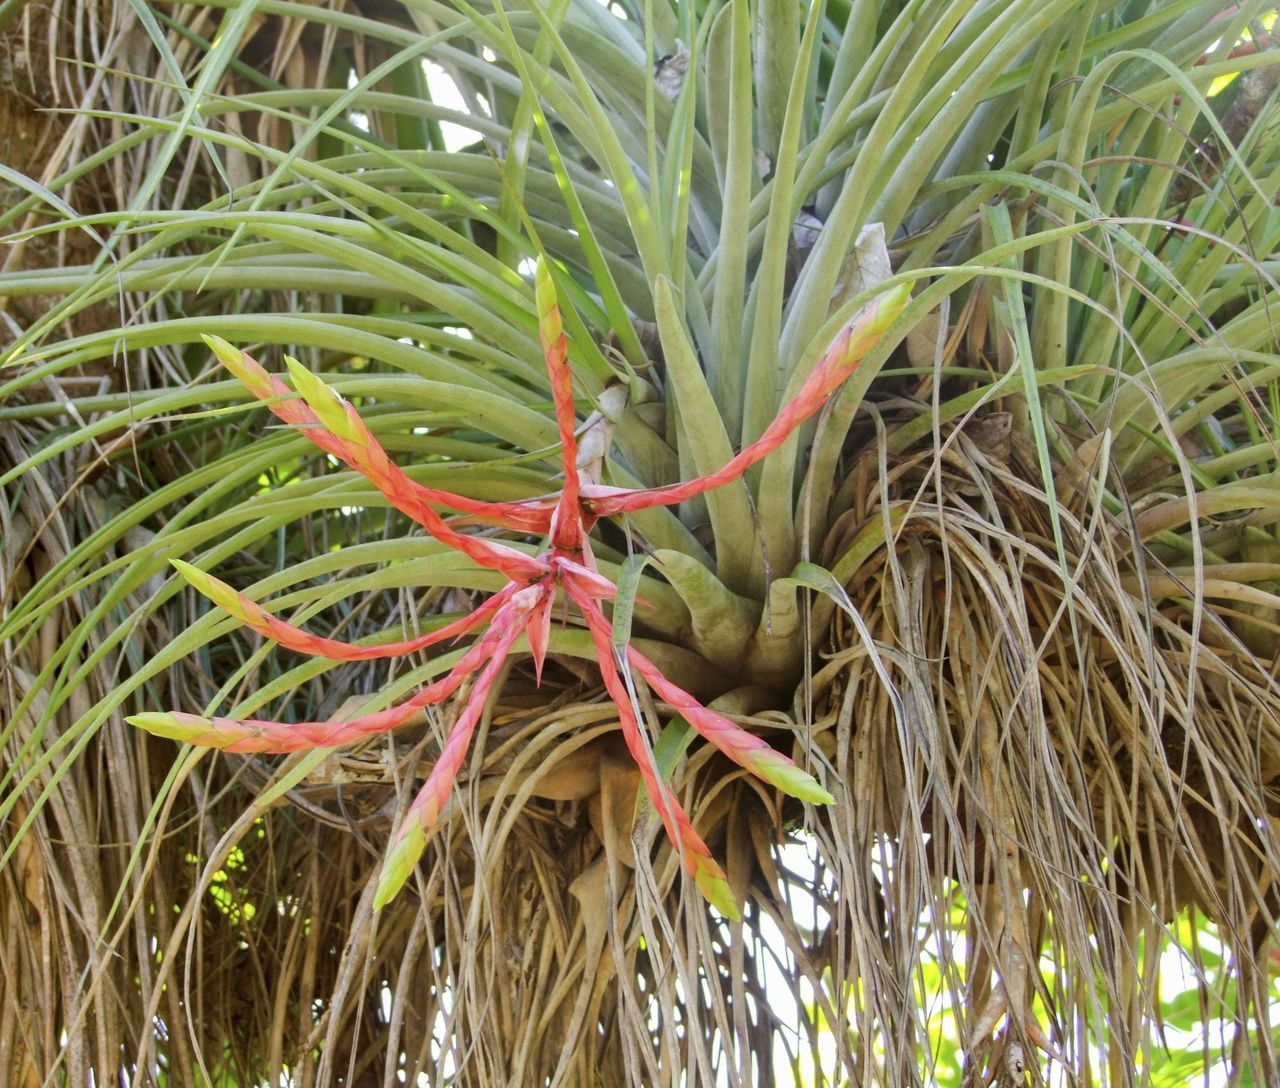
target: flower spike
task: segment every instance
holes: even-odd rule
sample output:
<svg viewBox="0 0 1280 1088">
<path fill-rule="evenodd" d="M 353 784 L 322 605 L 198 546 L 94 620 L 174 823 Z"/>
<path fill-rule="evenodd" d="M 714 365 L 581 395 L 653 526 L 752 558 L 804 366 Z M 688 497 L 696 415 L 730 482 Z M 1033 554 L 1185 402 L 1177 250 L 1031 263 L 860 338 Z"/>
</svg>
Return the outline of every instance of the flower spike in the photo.
<svg viewBox="0 0 1280 1088">
<path fill-rule="evenodd" d="M 573 399 L 571 373 L 568 364 L 567 345 L 551 272 L 544 258 L 539 258 L 535 274 L 535 303 L 539 320 L 539 332 L 549 376 L 562 451 L 564 482 L 551 527 L 551 540 L 553 549 L 574 552 L 581 548 L 584 536 L 580 504 L 580 484 L 577 463 L 576 421 Z"/>
<path fill-rule="evenodd" d="M 479 537 L 464 535 L 449 527 L 430 505 L 420 500 L 407 477 L 390 459 L 351 405 L 294 359 L 286 358 L 298 391 L 329 438 L 336 444 L 338 456 L 352 468 L 364 475 L 396 507 L 422 524 L 433 537 L 469 557 L 480 566 L 500 572 L 513 579 L 536 578 L 546 571 L 545 564 L 510 547 Z"/>
<path fill-rule="evenodd" d="M 281 420 L 297 427 L 319 448 L 348 464 L 341 441 L 327 431 L 307 403 L 282 381 L 269 373 L 252 357 L 218 337 L 205 335 L 203 339 L 220 361 L 255 397 L 266 402 L 269 409 Z M 502 503 L 486 502 L 421 485 L 406 477 L 398 483 L 404 500 L 418 506 L 441 505 L 471 515 L 482 521 L 529 532 L 546 532 L 550 524 L 552 506 L 543 500 Z M 385 452 L 370 433 L 368 438 L 384 458 Z"/>
<path fill-rule="evenodd" d="M 741 917 L 724 873 L 695 829 L 676 797 L 660 776 L 651 750 L 635 714 L 630 695 L 620 676 L 613 654 L 610 626 L 596 602 L 567 583 L 566 590 L 579 606 L 597 651 L 597 658 L 604 684 L 618 712 L 625 742 L 638 768 L 649 800 L 660 817 L 669 839 L 681 856 L 685 870 L 692 877 L 703 896 L 723 914 L 733 920 Z"/>
<path fill-rule="evenodd" d="M 759 439 L 745 448 L 720 469 L 704 476 L 667 487 L 632 491 L 593 486 L 585 491 L 586 505 L 598 516 L 638 511 L 661 505 L 673 505 L 726 485 L 741 477 L 750 468 L 781 446 L 798 427 L 822 409 L 828 398 L 853 372 L 902 312 L 910 298 L 912 283 L 897 286 L 863 309 L 842 331 L 824 357 L 810 374 L 795 397 L 781 408 Z"/>
<path fill-rule="evenodd" d="M 211 601 L 252 629 L 291 650 L 333 660 L 366 660 L 403 656 L 463 635 L 483 622 L 499 608 L 505 598 L 500 592 L 460 619 L 429 633 L 410 640 L 369 646 L 361 646 L 313 635 L 270 614 L 262 606 L 210 574 L 180 560 L 170 559 L 171 563 L 189 583 Z"/>
<path fill-rule="evenodd" d="M 788 757 L 776 751 L 762 739 L 750 733 L 723 715 L 702 705 L 692 696 L 664 677 L 655 665 L 635 648 L 628 645 L 628 657 L 631 663 L 661 699 L 675 708 L 694 730 L 714 745 L 724 754 L 759 778 L 791 796 L 815 804 L 834 804 L 834 797 L 811 776 Z"/>
<path fill-rule="evenodd" d="M 550 639 L 552 612 L 555 602 L 555 594 L 549 591 L 531 611 L 525 622 L 526 634 L 535 670 L 535 683 L 540 686 L 543 667 Z"/>
<path fill-rule="evenodd" d="M 487 703 L 490 690 L 503 667 L 512 644 L 523 629 L 525 619 L 551 591 L 548 585 L 535 585 L 516 593 L 494 623 L 493 630 L 497 633 L 488 662 L 478 678 L 427 780 L 392 838 L 375 894 L 374 909 L 379 909 L 394 896 L 405 883 L 425 848 L 427 839 L 447 801 L 470 744 L 471 737 Z"/>
<path fill-rule="evenodd" d="M 505 638 L 505 627 L 496 626 L 499 616 L 489 631 L 472 645 L 445 677 L 427 686 L 405 703 L 344 722 L 314 722 L 290 723 L 253 719 L 208 718 L 182 713 L 144 713 L 127 718 L 128 723 L 157 735 L 235 753 L 264 753 L 279 754 L 321 747 L 334 747 L 392 730 L 406 723 L 427 706 L 438 704 L 458 690 L 466 678 L 488 661 Z"/>
<path fill-rule="evenodd" d="M 482 502 L 416 484 L 393 462 L 351 404 L 295 360 L 287 359 L 293 389 L 241 351 L 213 336 L 205 340 L 227 368 L 280 419 L 301 429 L 317 446 L 367 477 L 393 505 L 421 524 L 437 541 L 506 576 L 509 583 L 469 614 L 419 638 L 378 646 L 357 646 L 316 636 L 274 617 L 267 609 L 213 576 L 179 560 L 174 565 L 192 585 L 241 622 L 289 649 L 339 660 L 360 660 L 408 654 L 488 625 L 446 674 L 400 705 L 343 722 L 288 723 L 173 713 L 145 713 L 127 720 L 159 736 L 234 752 L 281 753 L 348 743 L 404 725 L 422 709 L 453 696 L 472 675 L 479 673 L 430 774 L 392 838 L 375 893 L 375 908 L 383 907 L 409 879 L 445 806 L 485 706 L 517 638 L 526 634 L 539 683 L 547 650 L 557 587 L 576 607 L 594 644 L 602 681 L 617 710 L 623 736 L 668 837 L 703 896 L 729 918 L 740 916 L 725 875 L 659 772 L 620 670 L 627 662 L 657 694 L 730 759 L 787 794 L 811 803 L 832 803 L 832 795 L 790 759 L 667 679 L 652 661 L 631 645 L 619 661 L 600 601 L 616 598 L 618 588 L 598 571 L 588 536 L 598 517 L 676 503 L 730 483 L 785 442 L 800 424 L 817 413 L 904 309 L 911 287 L 895 287 L 857 315 L 760 437 L 716 472 L 669 487 L 631 490 L 601 486 L 592 470 L 580 476 L 568 348 L 550 266 L 540 259 L 535 276 L 535 302 L 562 450 L 564 483 L 558 496 L 513 503 Z M 549 535 L 549 546 L 537 557 L 487 538 L 463 534 L 443 519 L 436 505 L 515 531 Z"/>
</svg>

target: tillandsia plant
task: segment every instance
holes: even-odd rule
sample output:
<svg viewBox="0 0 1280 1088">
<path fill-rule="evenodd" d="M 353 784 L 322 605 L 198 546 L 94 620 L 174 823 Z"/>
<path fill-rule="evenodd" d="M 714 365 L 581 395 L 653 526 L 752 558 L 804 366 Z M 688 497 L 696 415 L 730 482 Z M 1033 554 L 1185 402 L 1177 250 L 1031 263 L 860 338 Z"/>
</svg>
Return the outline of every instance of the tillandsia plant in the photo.
<svg viewBox="0 0 1280 1088">
<path fill-rule="evenodd" d="M 1043 1082 L 1171 1087 L 1194 1076 L 1276 1083 L 1274 940 L 1280 860 L 1280 353 L 1277 349 L 1280 159 L 1276 0 L 609 0 L 331 0 L 171 5 L 84 5 L 117 28 L 70 26 L 45 69 L 84 93 L 20 127 L 54 125 L 53 158 L 0 157 L 0 824 L 0 1083 L 285 1084 L 615 1085 L 1017 1083 L 1024 1062 Z M 613 492 L 732 477 L 847 324 L 891 276 L 920 285 L 902 319 L 813 419 L 741 478 L 678 503 L 617 513 Z M 343 719 L 439 691 L 460 657 L 476 667 L 431 723 L 340 749 L 211 760 L 127 726 L 123 715 L 165 708 L 227 716 L 239 741 L 334 739 Z M 705 910 L 664 835 L 636 856 L 639 775 L 602 682 L 609 661 L 660 730 L 651 760 L 722 868 L 742 921 Z M 489 698 L 419 887 L 374 911 L 392 804 L 407 806 L 484 683 Z M 671 682 L 809 769 L 838 803 L 806 808 L 704 744 L 627 647 Z M 539 252 L 551 262 L 578 400 L 578 480 L 567 476 L 528 275 Z M 285 387 L 228 350 L 286 426 L 214 369 L 202 333 L 266 358 L 286 349 L 359 409 L 361 425 L 305 375 Z M 284 620 L 356 647 L 339 660 L 305 655 Z M 167 563 L 182 557 L 229 610 L 208 605 Z M 0 19 L 34 17 L 49 5 L 7 0 Z M 1204 1044 L 1166 1050 L 1160 1020 Z M 549 581 L 570 622 L 545 628 Z M 1182 995 L 1170 968 L 1173 946 L 1190 963 Z M 348 463 L 392 483 L 398 507 Z"/>
<path fill-rule="evenodd" d="M 343 722 L 284 722 L 199 716 L 184 712 L 138 714 L 127 721 L 157 735 L 238 753 L 280 753 L 345 744 L 401 726 L 423 708 L 444 702 L 478 672 L 431 772 L 392 838 L 373 903 L 380 909 L 409 878 L 445 805 L 493 687 L 518 637 L 525 636 L 540 679 L 558 590 L 576 606 L 594 644 L 600 672 L 650 800 L 702 896 L 730 918 L 740 916 L 725 876 L 656 766 L 623 671 L 632 668 L 658 696 L 731 760 L 787 794 L 807 802 L 830 803 L 834 797 L 792 760 L 679 687 L 629 641 L 618 642 L 600 603 L 616 598 L 618 587 L 599 573 L 589 536 L 598 518 L 677 504 L 737 481 L 819 411 L 902 312 L 911 294 L 909 283 L 891 287 L 847 325 L 801 387 L 758 438 L 717 471 L 671 486 L 634 490 L 602 485 L 597 473 L 580 467 L 572 381 L 563 326 L 551 269 L 540 258 L 535 273 L 536 308 L 560 441 L 564 482 L 558 496 L 514 502 L 478 501 L 416 483 L 394 464 L 354 408 L 295 359 L 287 358 L 293 390 L 245 353 L 215 336 L 205 339 L 220 361 L 282 420 L 298 427 L 320 448 L 364 475 L 394 505 L 440 542 L 509 581 L 467 616 L 418 638 L 366 648 L 316 636 L 283 621 L 214 576 L 176 559 L 173 564 L 194 587 L 248 626 L 289 649 L 339 661 L 402 656 L 489 626 L 445 676 L 400 705 Z M 516 532 L 545 534 L 549 546 L 536 557 L 499 542 L 458 532 L 434 509 L 443 506 Z"/>
</svg>

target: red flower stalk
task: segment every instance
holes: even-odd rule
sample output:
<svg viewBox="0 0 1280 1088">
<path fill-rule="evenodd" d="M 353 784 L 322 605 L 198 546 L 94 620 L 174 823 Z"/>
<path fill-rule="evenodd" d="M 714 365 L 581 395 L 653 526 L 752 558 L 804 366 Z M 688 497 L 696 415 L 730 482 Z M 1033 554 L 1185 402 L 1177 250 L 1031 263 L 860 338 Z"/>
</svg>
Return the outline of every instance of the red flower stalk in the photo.
<svg viewBox="0 0 1280 1088">
<path fill-rule="evenodd" d="M 542 502 L 496 503 L 470 499 L 450 492 L 425 487 L 408 478 L 392 461 L 352 408 L 293 358 L 286 360 L 295 379 L 304 382 L 297 394 L 282 381 L 266 371 L 255 359 L 216 336 L 201 337 L 224 366 L 281 420 L 295 426 L 321 449 L 367 476 L 397 508 L 433 532 L 440 520 L 431 505 L 443 505 L 504 527 L 546 533 L 550 523 L 550 507 Z M 306 398 L 310 390 L 324 407 L 331 403 L 348 419 L 343 419 L 334 411 L 326 412 L 328 419 L 343 428 L 350 426 L 354 442 L 346 441 L 328 430 Z M 376 475 L 366 469 L 376 463 Z"/>
<path fill-rule="evenodd" d="M 861 311 L 855 321 L 845 326 L 830 349 L 808 377 L 795 397 L 781 408 L 759 439 L 747 446 L 718 471 L 667 487 L 643 490 L 617 489 L 594 485 L 584 489 L 589 507 L 596 517 L 636 511 L 662 505 L 674 505 L 725 485 L 741 477 L 755 464 L 782 445 L 795 429 L 822 409 L 828 398 L 854 371 L 865 356 L 902 311 L 910 296 L 911 285 L 903 285 L 890 291 Z"/>
<path fill-rule="evenodd" d="M 506 599 L 501 593 L 491 597 L 466 616 L 434 631 L 411 640 L 362 646 L 316 636 L 273 616 L 258 604 L 215 577 L 180 560 L 170 560 L 172 564 L 193 587 L 247 626 L 288 649 L 334 660 L 365 660 L 403 656 L 467 633 L 492 615 Z"/>
<path fill-rule="evenodd" d="M 416 639 L 362 647 L 316 636 L 276 618 L 263 607 L 212 576 L 178 560 L 174 565 L 189 582 L 241 622 L 289 649 L 342 661 L 401 656 L 489 625 L 447 674 L 402 704 L 346 722 L 289 723 L 149 712 L 128 721 L 158 735 L 234 752 L 280 753 L 344 744 L 398 727 L 424 707 L 441 703 L 478 674 L 430 776 L 393 835 L 374 900 L 378 908 L 394 896 L 412 872 L 447 800 L 491 691 L 517 638 L 525 634 L 540 679 L 557 587 L 577 607 L 595 646 L 602 680 L 617 709 L 624 737 L 668 836 L 703 895 L 727 916 L 739 913 L 723 873 L 658 770 L 620 669 L 631 667 L 701 735 L 745 769 L 788 794 L 813 803 L 831 803 L 832 796 L 794 762 L 668 680 L 654 663 L 630 645 L 619 658 L 600 601 L 614 597 L 617 588 L 597 571 L 588 535 L 598 517 L 677 503 L 738 479 L 821 408 L 907 305 L 910 286 L 894 288 L 858 315 L 762 435 L 717 472 L 666 488 L 627 490 L 600 486 L 579 473 L 572 386 L 566 343 L 551 273 L 541 260 L 536 272 L 535 299 L 562 449 L 564 483 L 557 497 L 505 503 L 484 502 L 417 484 L 393 463 L 354 408 L 293 359 L 287 359 L 293 382 L 292 390 L 246 354 L 213 337 L 205 339 L 217 356 L 277 417 L 299 428 L 319 447 L 364 475 L 399 509 L 422 525 L 435 539 L 508 578 L 508 584 L 466 616 Z M 515 532 L 547 534 L 549 547 L 537 557 L 489 539 L 460 533 L 435 512 L 438 505 Z"/>
</svg>

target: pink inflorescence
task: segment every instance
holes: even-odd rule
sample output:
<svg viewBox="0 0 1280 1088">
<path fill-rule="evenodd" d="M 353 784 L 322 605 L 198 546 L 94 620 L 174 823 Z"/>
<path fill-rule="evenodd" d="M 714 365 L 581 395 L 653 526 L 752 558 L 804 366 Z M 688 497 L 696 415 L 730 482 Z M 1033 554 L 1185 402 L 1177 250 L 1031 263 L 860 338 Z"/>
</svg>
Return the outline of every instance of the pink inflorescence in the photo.
<svg viewBox="0 0 1280 1088">
<path fill-rule="evenodd" d="M 408 879 L 446 802 L 490 692 L 515 641 L 525 634 L 540 679 L 557 590 L 577 607 L 594 644 L 603 682 L 617 709 L 626 743 L 667 833 L 704 897 L 729 917 L 739 913 L 723 873 L 654 764 L 621 670 L 632 668 L 702 736 L 743 767 L 789 795 L 814 803 L 831 803 L 833 797 L 793 761 L 678 687 L 632 645 L 617 651 L 601 603 L 616 596 L 616 586 L 598 572 L 588 536 L 598 518 L 680 502 L 740 478 L 821 408 L 905 307 L 909 284 L 888 291 L 847 325 L 794 399 L 784 406 L 762 436 L 717 472 L 669 487 L 632 491 L 602 486 L 580 474 L 567 346 L 551 273 L 540 260 L 534 284 L 540 334 L 551 382 L 565 481 L 559 495 L 518 502 L 483 502 L 417 484 L 393 463 L 353 407 L 295 360 L 288 359 L 293 388 L 269 373 L 250 356 L 215 337 L 205 340 L 223 364 L 279 418 L 300 428 L 316 445 L 364 475 L 397 507 L 439 541 L 509 579 L 504 587 L 463 618 L 414 640 L 361 647 L 313 635 L 280 620 L 220 580 L 179 560 L 173 564 L 193 586 L 252 629 L 292 650 L 342 661 L 405 655 L 487 626 L 449 673 L 402 704 L 348 721 L 289 723 L 172 713 L 143 713 L 128 721 L 158 735 L 233 752 L 280 753 L 343 744 L 405 724 L 423 708 L 446 700 L 474 673 L 475 680 L 433 769 L 392 838 L 375 895 L 376 909 L 391 899 Z M 521 533 L 543 533 L 550 539 L 547 549 L 535 557 L 490 539 L 458 532 L 436 510 L 437 505 Z"/>
</svg>

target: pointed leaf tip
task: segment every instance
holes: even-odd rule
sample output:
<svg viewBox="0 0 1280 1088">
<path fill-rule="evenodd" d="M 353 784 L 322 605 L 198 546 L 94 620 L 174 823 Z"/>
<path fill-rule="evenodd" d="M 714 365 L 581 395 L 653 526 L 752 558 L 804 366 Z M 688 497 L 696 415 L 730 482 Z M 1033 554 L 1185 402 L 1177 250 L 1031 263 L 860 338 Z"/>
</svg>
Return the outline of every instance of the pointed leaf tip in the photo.
<svg viewBox="0 0 1280 1088">
<path fill-rule="evenodd" d="M 290 372 L 294 388 L 312 410 L 322 426 L 343 440 L 351 440 L 351 425 L 346 412 L 346 402 L 337 391 L 322 379 L 310 371 L 298 360 L 290 356 L 285 356 L 285 362 Z"/>
<path fill-rule="evenodd" d="M 755 775 L 788 795 L 813 804 L 833 804 L 835 799 L 813 776 L 790 759 L 770 748 L 765 747 L 749 753 L 740 762 Z"/>
<path fill-rule="evenodd" d="M 879 297 L 876 303 L 877 309 L 874 325 L 877 331 L 884 331 L 899 317 L 909 302 L 915 286 L 914 280 L 897 285 Z"/>
<path fill-rule="evenodd" d="M 265 372 L 253 359 L 240 349 L 220 337 L 202 334 L 202 339 L 221 364 L 256 395 L 263 395 L 261 387 L 265 378 Z"/>
<path fill-rule="evenodd" d="M 234 362 L 239 362 L 242 352 L 224 339 L 218 336 L 210 334 L 201 334 L 201 339 L 220 361 L 226 364 L 229 359 Z"/>
<path fill-rule="evenodd" d="M 209 720 L 193 715 L 170 712 L 148 712 L 126 717 L 126 723 L 157 736 L 184 742 L 189 742 L 210 732 L 215 724 Z"/>
<path fill-rule="evenodd" d="M 700 859 L 694 874 L 695 884 L 705 900 L 724 916 L 735 921 L 741 920 L 741 913 L 723 870 L 711 858 Z"/>
<path fill-rule="evenodd" d="M 410 817 L 396 836 L 384 861 L 374 898 L 373 909 L 378 911 L 397 895 L 408 879 L 425 849 L 426 834 L 416 818 Z"/>
</svg>

